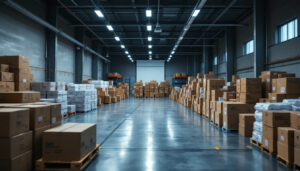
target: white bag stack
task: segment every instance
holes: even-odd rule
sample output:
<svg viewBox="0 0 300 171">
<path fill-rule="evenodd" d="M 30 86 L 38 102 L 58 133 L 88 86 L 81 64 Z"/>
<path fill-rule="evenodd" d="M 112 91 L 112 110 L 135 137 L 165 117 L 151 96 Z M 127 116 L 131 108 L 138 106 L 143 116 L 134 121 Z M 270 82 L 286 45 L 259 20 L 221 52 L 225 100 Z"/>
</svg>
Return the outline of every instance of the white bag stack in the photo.
<svg viewBox="0 0 300 171">
<path fill-rule="evenodd" d="M 68 105 L 68 113 L 72 113 L 76 112 L 76 105 Z"/>
<path fill-rule="evenodd" d="M 97 108 L 97 92 L 94 85 L 92 84 L 69 84 L 68 87 L 68 104 L 71 105 L 76 105 L 76 111 L 81 112 L 85 112 L 89 111 L 94 110 Z"/>
<path fill-rule="evenodd" d="M 270 110 L 288 110 L 288 111 L 292 110 L 292 105 L 283 103 L 256 103 L 255 108 L 255 121 L 253 126 L 252 139 L 253 139 L 261 143 L 262 143 L 262 136 L 263 128 L 262 115 L 263 111 Z"/>
<path fill-rule="evenodd" d="M 61 114 L 63 114 L 67 113 L 67 103 L 68 105 L 67 98 L 67 92 L 65 89 L 65 85 L 67 85 L 63 82 L 32 82 L 31 85 L 31 89 L 35 91 L 39 91 L 41 95 L 41 101 L 45 102 L 60 103 L 61 105 Z"/>
<path fill-rule="evenodd" d="M 91 80 L 90 79 L 89 84 L 93 84 L 95 87 L 96 88 L 110 88 L 109 83 L 109 81 L 97 80 Z"/>
</svg>

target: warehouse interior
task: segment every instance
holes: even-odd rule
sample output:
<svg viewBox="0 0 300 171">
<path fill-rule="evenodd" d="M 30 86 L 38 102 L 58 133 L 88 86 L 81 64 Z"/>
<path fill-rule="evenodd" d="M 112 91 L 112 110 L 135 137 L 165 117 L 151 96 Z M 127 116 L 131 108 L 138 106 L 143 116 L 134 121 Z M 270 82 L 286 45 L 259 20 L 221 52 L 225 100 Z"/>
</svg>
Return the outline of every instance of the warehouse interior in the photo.
<svg viewBox="0 0 300 171">
<path fill-rule="evenodd" d="M 300 170 L 300 73 L 300 42 L 298 18 L 300 17 L 300 1 L 292 0 L 128 0 L 0 0 L 0 150 L 0 168 L 7 170 L 57 170 L 61 169 L 96 170 L 257 170 Z M 21 127 L 13 126 L 13 122 L 25 124 Z M 20 150 L 3 150 L 12 148 Z"/>
</svg>

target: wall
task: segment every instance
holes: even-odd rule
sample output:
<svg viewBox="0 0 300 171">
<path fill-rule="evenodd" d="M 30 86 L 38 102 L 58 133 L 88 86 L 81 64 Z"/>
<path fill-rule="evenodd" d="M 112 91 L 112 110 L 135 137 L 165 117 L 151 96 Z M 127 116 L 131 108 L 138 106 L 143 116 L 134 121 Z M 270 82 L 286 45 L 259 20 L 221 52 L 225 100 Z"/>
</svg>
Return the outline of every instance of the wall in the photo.
<svg viewBox="0 0 300 171">
<path fill-rule="evenodd" d="M 179 57 L 174 56 L 170 61 L 165 64 L 165 78 L 170 81 L 171 84 L 172 80 L 172 76 L 176 73 L 185 73 L 190 74 L 192 73 L 188 73 L 188 66 L 191 67 L 193 67 L 193 65 L 188 65 L 188 58 L 192 58 L 193 57 L 189 57 L 177 56 Z"/>
<path fill-rule="evenodd" d="M 90 53 L 86 51 L 84 52 L 83 67 L 83 80 L 87 80 L 92 78 L 92 57 L 91 53 Z"/>
</svg>

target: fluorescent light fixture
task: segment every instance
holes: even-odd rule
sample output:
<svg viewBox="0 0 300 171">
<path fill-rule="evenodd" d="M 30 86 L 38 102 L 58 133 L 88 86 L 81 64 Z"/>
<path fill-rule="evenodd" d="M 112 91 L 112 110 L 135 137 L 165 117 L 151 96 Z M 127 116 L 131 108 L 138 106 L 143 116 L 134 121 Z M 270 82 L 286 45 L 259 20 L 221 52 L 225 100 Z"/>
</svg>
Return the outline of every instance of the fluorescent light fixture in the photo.
<svg viewBox="0 0 300 171">
<path fill-rule="evenodd" d="M 152 29 L 152 27 L 149 23 L 147 26 L 147 31 L 151 31 Z"/>
<path fill-rule="evenodd" d="M 200 10 L 198 9 L 194 11 L 192 15 L 194 17 L 195 17 L 199 14 Z"/>
<path fill-rule="evenodd" d="M 98 17 L 103 18 L 104 17 L 103 13 L 99 10 L 96 10 L 94 11 Z"/>
<path fill-rule="evenodd" d="M 150 36 L 148 36 L 148 41 L 152 41 L 152 37 Z"/>
<path fill-rule="evenodd" d="M 183 36 L 182 36 L 178 39 L 182 40 L 183 38 Z M 176 46 L 175 45 L 175 47 L 176 47 Z"/>
<path fill-rule="evenodd" d="M 124 49 L 126 47 L 123 45 L 121 45 L 121 48 Z"/>
<path fill-rule="evenodd" d="M 110 25 L 106 25 L 106 26 L 109 31 L 113 31 L 113 27 Z"/>
<path fill-rule="evenodd" d="M 148 45 L 148 49 L 149 47 L 151 50 L 152 46 L 153 45 Z"/>
<path fill-rule="evenodd" d="M 174 54 L 175 52 L 176 51 L 172 51 L 171 54 Z"/>
<path fill-rule="evenodd" d="M 128 55 L 129 58 L 131 58 L 131 55 Z"/>
<path fill-rule="evenodd" d="M 149 58 L 149 60 L 152 60 L 152 58 Z"/>
<path fill-rule="evenodd" d="M 120 38 L 117 36 L 114 37 L 116 41 L 120 41 Z"/>
<path fill-rule="evenodd" d="M 149 54 L 152 54 L 152 51 L 149 51 Z"/>
<path fill-rule="evenodd" d="M 151 9 L 147 9 L 146 12 L 146 17 L 151 17 L 152 15 L 152 10 Z"/>
<path fill-rule="evenodd" d="M 129 52 L 127 51 L 125 51 L 125 54 L 129 54 Z"/>
<path fill-rule="evenodd" d="M 173 57 L 171 56 L 173 55 L 169 55 L 169 58 Z"/>
</svg>

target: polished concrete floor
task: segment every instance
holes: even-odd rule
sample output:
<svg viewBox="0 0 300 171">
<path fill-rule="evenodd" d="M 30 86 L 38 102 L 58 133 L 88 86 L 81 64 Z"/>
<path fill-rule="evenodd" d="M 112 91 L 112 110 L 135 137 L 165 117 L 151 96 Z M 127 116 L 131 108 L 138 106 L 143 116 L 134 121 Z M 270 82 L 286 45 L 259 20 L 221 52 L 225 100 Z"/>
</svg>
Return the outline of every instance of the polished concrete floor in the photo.
<svg viewBox="0 0 300 171">
<path fill-rule="evenodd" d="M 132 98 L 113 104 L 103 106 L 96 111 L 77 115 L 70 118 L 66 118 L 63 122 L 97 123 L 97 141 L 102 147 L 98 156 L 85 170 L 92 171 L 166 171 L 185 170 L 183 171 L 196 170 L 267 170 L 287 170 L 287 168 L 276 162 L 276 160 L 262 153 L 257 149 L 249 147 L 249 139 L 238 135 L 237 133 L 224 133 L 209 123 L 209 121 L 201 117 L 191 110 L 167 98 L 155 99 L 137 99 Z"/>
</svg>

